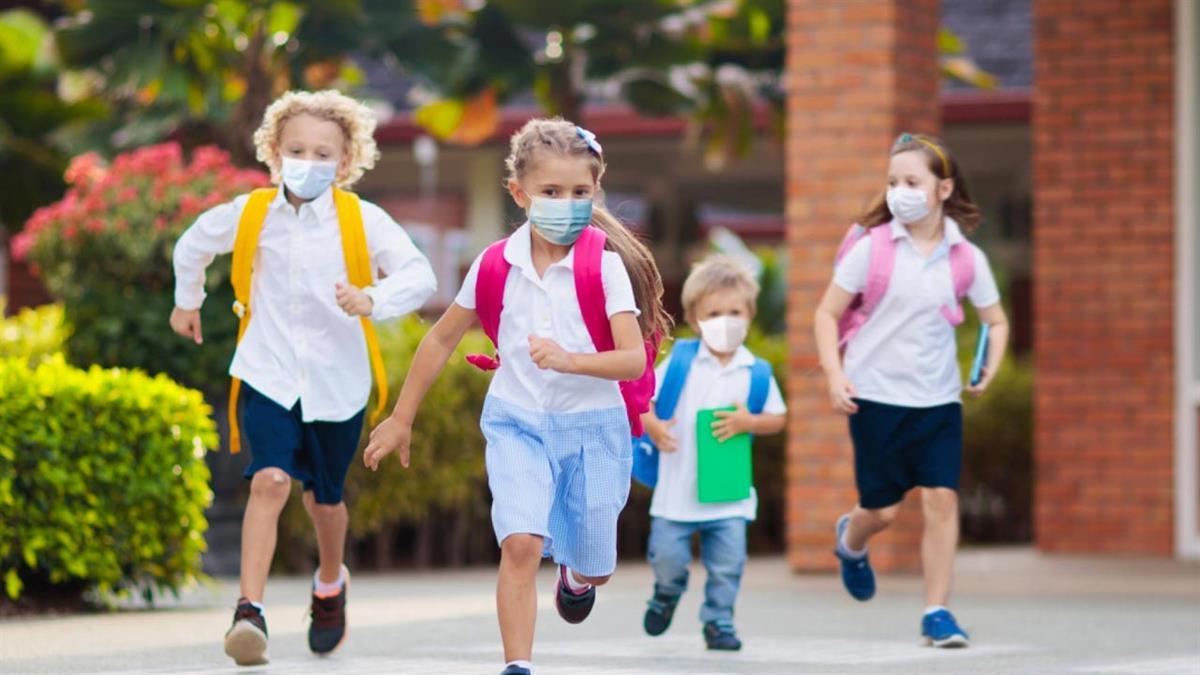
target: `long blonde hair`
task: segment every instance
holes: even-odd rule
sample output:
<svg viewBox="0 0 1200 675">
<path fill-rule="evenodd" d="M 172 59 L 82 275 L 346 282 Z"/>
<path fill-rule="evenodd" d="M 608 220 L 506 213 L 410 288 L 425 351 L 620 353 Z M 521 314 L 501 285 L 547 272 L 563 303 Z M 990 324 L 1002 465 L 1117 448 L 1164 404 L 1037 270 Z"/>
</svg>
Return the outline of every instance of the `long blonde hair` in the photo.
<svg viewBox="0 0 1200 675">
<path fill-rule="evenodd" d="M 661 302 L 664 291 L 662 279 L 651 252 L 625 225 L 600 204 L 594 204 L 592 214 L 592 224 L 604 231 L 607 236 L 606 248 L 619 254 L 631 280 L 637 306 L 641 311 L 639 325 L 644 337 L 666 337 L 671 333 L 672 321 Z M 583 157 L 589 160 L 594 179 L 598 184 L 606 168 L 603 156 L 595 150 L 581 134 L 579 126 L 559 118 L 550 119 L 536 118 L 528 121 L 512 137 L 506 164 L 509 180 L 519 181 L 530 169 L 538 151 L 550 152 L 560 156 Z"/>
</svg>

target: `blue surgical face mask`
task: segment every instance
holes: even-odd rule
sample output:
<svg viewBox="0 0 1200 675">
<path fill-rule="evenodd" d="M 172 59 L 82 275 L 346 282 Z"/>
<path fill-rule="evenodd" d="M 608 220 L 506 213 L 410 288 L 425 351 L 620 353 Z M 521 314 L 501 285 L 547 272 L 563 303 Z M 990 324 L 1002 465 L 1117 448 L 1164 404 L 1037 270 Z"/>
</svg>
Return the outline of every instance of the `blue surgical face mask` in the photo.
<svg viewBox="0 0 1200 675">
<path fill-rule="evenodd" d="M 310 200 L 316 198 L 331 186 L 336 176 L 338 166 L 338 162 L 323 162 L 284 156 L 282 160 L 281 175 L 284 184 L 290 192 L 301 199 Z"/>
<path fill-rule="evenodd" d="M 567 246 L 573 245 L 591 221 L 593 204 L 592 199 L 554 199 L 534 196 L 529 211 L 529 220 L 544 238 L 556 245 Z"/>
</svg>

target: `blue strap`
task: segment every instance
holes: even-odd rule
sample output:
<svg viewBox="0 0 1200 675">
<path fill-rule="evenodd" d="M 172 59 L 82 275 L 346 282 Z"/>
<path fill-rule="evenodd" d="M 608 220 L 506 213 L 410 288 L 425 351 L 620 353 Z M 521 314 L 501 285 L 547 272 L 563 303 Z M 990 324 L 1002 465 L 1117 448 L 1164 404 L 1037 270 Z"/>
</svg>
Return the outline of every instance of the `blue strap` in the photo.
<svg viewBox="0 0 1200 675">
<path fill-rule="evenodd" d="M 761 358 L 756 358 L 750 372 L 750 388 L 747 405 L 748 410 L 755 415 L 762 413 L 769 395 L 772 372 L 770 364 Z"/>
<path fill-rule="evenodd" d="M 681 339 L 676 341 L 669 358 L 669 364 L 655 403 L 655 415 L 662 420 L 670 420 L 673 416 L 692 364 L 698 352 L 700 343 L 698 339 Z"/>
</svg>

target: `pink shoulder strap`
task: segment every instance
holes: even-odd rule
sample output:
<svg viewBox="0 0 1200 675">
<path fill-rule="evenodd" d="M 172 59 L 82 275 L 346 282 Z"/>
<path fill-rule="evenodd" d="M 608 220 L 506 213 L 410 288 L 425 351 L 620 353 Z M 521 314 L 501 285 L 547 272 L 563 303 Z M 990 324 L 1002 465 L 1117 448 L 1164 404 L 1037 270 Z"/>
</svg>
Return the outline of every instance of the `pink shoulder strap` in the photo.
<svg viewBox="0 0 1200 675">
<path fill-rule="evenodd" d="M 611 351 L 615 346 L 606 306 L 606 298 L 603 285 L 602 270 L 602 259 L 606 238 L 605 232 L 594 226 L 588 226 L 574 245 L 573 259 L 575 288 L 583 320 L 597 352 Z"/>
<path fill-rule="evenodd" d="M 484 252 L 477 272 L 475 292 L 476 312 L 485 333 L 494 345 L 498 347 L 498 329 L 503 306 L 503 299 L 507 278 L 512 265 L 503 257 L 508 238 L 493 243 Z M 471 354 L 466 357 L 469 362 L 482 370 L 495 370 L 499 365 L 499 357 L 480 354 Z"/>
<path fill-rule="evenodd" d="M 862 295 L 862 304 L 859 310 L 866 315 L 871 314 L 886 294 L 894 268 L 896 255 L 896 247 L 889 224 L 882 224 L 868 229 L 868 235 L 872 238 L 866 283 Z"/>
<path fill-rule="evenodd" d="M 835 263 L 841 261 L 850 251 L 853 247 L 868 231 L 859 224 L 854 224 L 849 228 L 838 249 L 835 258 Z"/>
<path fill-rule="evenodd" d="M 961 304 L 974 281 L 975 275 L 975 257 L 971 246 L 967 241 L 951 247 L 949 253 L 949 262 L 955 298 L 954 306 L 943 306 L 941 310 L 946 319 L 954 326 L 961 324 L 965 318 L 963 309 Z"/>
</svg>

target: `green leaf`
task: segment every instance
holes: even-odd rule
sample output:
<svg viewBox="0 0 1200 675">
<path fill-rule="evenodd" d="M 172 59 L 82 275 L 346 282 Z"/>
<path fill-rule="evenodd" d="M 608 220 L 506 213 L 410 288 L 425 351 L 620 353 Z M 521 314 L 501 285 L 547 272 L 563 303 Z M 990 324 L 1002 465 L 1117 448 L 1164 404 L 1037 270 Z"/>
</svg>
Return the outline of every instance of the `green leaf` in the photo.
<svg viewBox="0 0 1200 675">
<path fill-rule="evenodd" d="M 19 597 L 23 588 L 23 584 L 15 569 L 9 569 L 5 576 L 5 585 L 6 593 L 10 599 L 15 600 Z"/>
<path fill-rule="evenodd" d="M 464 109 L 464 102 L 453 99 L 443 99 L 421 106 L 414 114 L 414 120 L 436 138 L 446 139 L 453 135 L 463 117 Z"/>
</svg>

